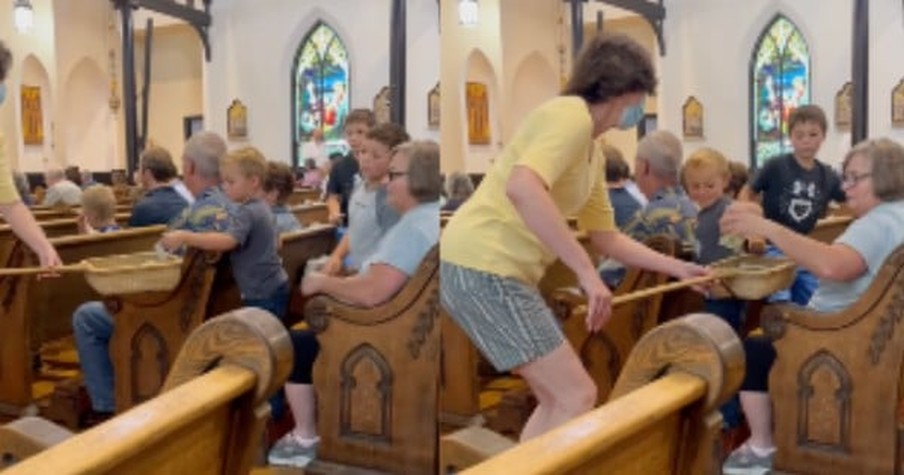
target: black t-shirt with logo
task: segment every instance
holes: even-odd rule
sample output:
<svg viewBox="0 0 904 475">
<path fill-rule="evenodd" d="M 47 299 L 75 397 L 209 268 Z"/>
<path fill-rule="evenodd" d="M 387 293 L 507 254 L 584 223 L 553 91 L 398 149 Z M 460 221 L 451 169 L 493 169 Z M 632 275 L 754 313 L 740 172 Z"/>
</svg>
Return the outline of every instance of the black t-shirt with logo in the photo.
<svg viewBox="0 0 904 475">
<path fill-rule="evenodd" d="M 808 234 L 815 226 L 818 219 L 824 215 L 829 201 L 844 202 L 846 198 L 841 186 L 841 180 L 832 168 L 817 160 L 814 167 L 808 170 L 801 167 L 792 154 L 786 154 L 770 159 L 756 175 L 750 184 L 752 191 L 762 194 L 762 203 L 765 217 L 801 234 Z"/>
<path fill-rule="evenodd" d="M 347 226 L 348 222 L 348 203 L 355 184 L 355 178 L 359 172 L 359 164 L 355 157 L 350 153 L 335 162 L 330 171 L 327 187 L 327 195 L 335 194 L 340 196 L 340 210 L 343 215 L 343 225 Z"/>
</svg>

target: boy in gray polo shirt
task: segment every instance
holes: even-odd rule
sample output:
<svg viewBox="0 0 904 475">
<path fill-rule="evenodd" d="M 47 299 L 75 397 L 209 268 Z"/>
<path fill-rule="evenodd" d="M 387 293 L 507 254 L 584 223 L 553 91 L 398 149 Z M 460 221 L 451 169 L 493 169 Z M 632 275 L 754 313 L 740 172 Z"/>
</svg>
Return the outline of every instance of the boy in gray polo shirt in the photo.
<svg viewBox="0 0 904 475">
<path fill-rule="evenodd" d="M 234 276 L 241 293 L 243 305 L 268 310 L 278 318 L 283 319 L 288 302 L 289 294 L 288 279 L 277 251 L 277 236 L 274 219 L 268 204 L 262 198 L 262 185 L 266 176 L 267 164 L 262 154 L 253 147 L 246 147 L 228 154 L 221 165 L 222 187 L 227 197 L 238 205 L 230 226 L 224 232 L 209 232 L 195 233 L 188 231 L 174 231 L 165 234 L 161 242 L 168 248 L 173 249 L 186 245 L 208 251 L 229 252 Z"/>
<path fill-rule="evenodd" d="M 409 140 L 407 132 L 399 125 L 392 123 L 384 123 L 376 126 L 368 132 L 363 142 L 360 157 L 360 174 L 357 178 L 348 206 L 349 219 L 347 231 L 331 255 L 329 260 L 321 271 L 328 275 L 335 275 L 341 272 L 344 267 L 347 271 L 356 272 L 360 270 L 362 264 L 375 249 L 382 236 L 400 219 L 398 213 L 389 206 L 386 199 L 386 186 L 393 147 Z"/>
</svg>

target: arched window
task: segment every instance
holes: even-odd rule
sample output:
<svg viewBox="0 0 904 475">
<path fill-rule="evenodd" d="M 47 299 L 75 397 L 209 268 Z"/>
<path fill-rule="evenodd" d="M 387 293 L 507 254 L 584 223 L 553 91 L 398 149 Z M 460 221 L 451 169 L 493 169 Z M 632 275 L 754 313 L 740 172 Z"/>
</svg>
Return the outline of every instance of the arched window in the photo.
<svg viewBox="0 0 904 475">
<path fill-rule="evenodd" d="M 341 139 L 345 119 L 349 109 L 349 67 L 347 50 L 336 32 L 328 25 L 322 22 L 317 22 L 308 33 L 298 49 L 293 70 L 293 114 L 294 162 L 298 164 L 302 145 L 310 139 L 312 132 L 316 129 L 321 129 L 327 144 L 342 145 Z"/>
<path fill-rule="evenodd" d="M 798 28 L 784 16 L 779 14 L 769 24 L 761 34 L 755 46 L 751 61 L 751 131 L 752 135 L 751 166 L 758 167 L 771 157 L 791 151 L 788 127 L 788 119 L 791 111 L 800 105 L 810 104 L 810 57 L 807 44 Z"/>
</svg>

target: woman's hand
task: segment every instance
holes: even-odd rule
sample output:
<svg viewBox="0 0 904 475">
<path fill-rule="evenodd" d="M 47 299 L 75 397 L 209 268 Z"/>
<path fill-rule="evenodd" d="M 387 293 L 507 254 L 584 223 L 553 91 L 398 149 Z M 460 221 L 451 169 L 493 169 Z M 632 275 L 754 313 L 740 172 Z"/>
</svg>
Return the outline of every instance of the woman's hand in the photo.
<svg viewBox="0 0 904 475">
<path fill-rule="evenodd" d="M 337 276 L 341 272 L 342 268 L 342 260 L 338 256 L 331 255 L 320 270 L 320 272 L 326 275 L 331 276 Z"/>
<path fill-rule="evenodd" d="M 319 272 L 311 272 L 306 275 L 302 281 L 301 286 L 301 293 L 306 296 L 318 293 L 321 291 L 323 281 L 327 276 Z"/>
<path fill-rule="evenodd" d="M 680 280 L 688 280 L 703 277 L 710 277 L 713 273 L 711 269 L 699 265 L 691 262 L 679 261 L 682 263 L 675 268 L 675 272 L 671 273 L 674 277 Z M 706 295 L 708 292 L 712 282 L 708 282 L 691 287 L 696 291 Z"/>
<path fill-rule="evenodd" d="M 720 230 L 722 234 L 730 234 L 742 236 L 748 239 L 752 237 L 756 239 L 761 239 L 764 234 L 764 230 L 769 221 L 762 217 L 762 209 L 757 203 L 735 201 L 725 211 L 720 221 Z"/>
<path fill-rule="evenodd" d="M 589 332 L 594 333 L 600 330 L 608 321 L 611 316 L 612 295 L 610 290 L 602 281 L 594 268 L 593 272 L 587 272 L 585 276 L 579 278 L 580 285 L 584 292 L 587 299 L 587 308 L 586 325 Z"/>
<path fill-rule="evenodd" d="M 41 274 L 38 278 L 51 277 L 59 277 L 58 273 L 54 272 L 54 268 L 64 265 L 63 264 L 58 254 L 53 245 L 45 241 L 46 245 L 42 246 L 35 250 L 40 262 L 40 266 L 48 270 L 47 274 Z"/>
</svg>

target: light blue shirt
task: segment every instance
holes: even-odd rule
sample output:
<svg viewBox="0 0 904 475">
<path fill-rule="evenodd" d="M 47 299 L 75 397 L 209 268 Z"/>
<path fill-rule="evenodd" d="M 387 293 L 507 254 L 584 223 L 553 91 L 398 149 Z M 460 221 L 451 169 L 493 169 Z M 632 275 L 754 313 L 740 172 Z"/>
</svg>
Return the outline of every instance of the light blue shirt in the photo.
<svg viewBox="0 0 904 475">
<path fill-rule="evenodd" d="M 842 235 L 837 238 L 834 242 L 847 245 L 862 256 L 867 267 L 866 272 L 855 280 L 848 282 L 839 282 L 820 280 L 820 284 L 809 303 L 809 307 L 821 312 L 832 312 L 842 310 L 855 302 L 870 285 L 888 256 L 898 247 L 904 244 L 904 200 L 882 203 L 851 223 Z"/>
<path fill-rule="evenodd" d="M 376 249 L 364 262 L 361 268 L 361 273 L 366 272 L 370 265 L 379 263 L 389 265 L 401 271 L 410 277 L 414 274 L 424 257 L 438 241 L 440 232 L 439 214 L 440 206 L 439 201 L 421 204 L 402 215 L 401 219 L 385 234 L 379 242 Z"/>
</svg>

